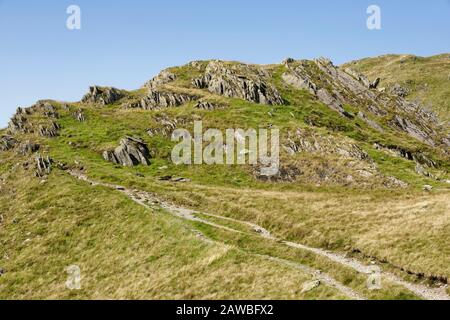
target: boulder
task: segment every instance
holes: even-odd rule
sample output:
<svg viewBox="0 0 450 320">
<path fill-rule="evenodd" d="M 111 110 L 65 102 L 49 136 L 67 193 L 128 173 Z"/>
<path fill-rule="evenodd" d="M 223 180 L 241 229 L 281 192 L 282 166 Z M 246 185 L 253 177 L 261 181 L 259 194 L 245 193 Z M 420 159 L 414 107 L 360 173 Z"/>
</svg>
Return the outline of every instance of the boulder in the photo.
<svg viewBox="0 0 450 320">
<path fill-rule="evenodd" d="M 120 146 L 113 151 L 105 151 L 103 154 L 104 159 L 110 162 L 116 163 L 125 166 L 135 166 L 141 164 L 146 165 L 150 165 L 150 158 L 151 158 L 149 150 L 146 144 L 141 140 L 137 138 L 130 137 L 126 137 L 120 141 Z"/>
</svg>

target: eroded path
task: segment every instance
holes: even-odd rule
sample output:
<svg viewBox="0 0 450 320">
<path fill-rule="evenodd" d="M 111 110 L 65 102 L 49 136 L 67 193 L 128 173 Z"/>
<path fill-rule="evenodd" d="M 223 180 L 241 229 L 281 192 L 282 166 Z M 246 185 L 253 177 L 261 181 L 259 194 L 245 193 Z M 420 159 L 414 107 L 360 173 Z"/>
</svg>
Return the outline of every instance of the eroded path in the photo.
<svg viewBox="0 0 450 320">
<path fill-rule="evenodd" d="M 374 266 L 366 265 L 355 259 L 346 257 L 344 255 L 317 248 L 310 247 L 305 245 L 278 239 L 274 236 L 266 229 L 258 225 L 249 222 L 193 210 L 162 201 L 158 197 L 151 193 L 138 190 L 130 190 L 122 186 L 94 181 L 90 179 L 80 171 L 69 171 L 69 174 L 94 186 L 102 186 L 117 190 L 123 193 L 136 203 L 149 209 L 153 209 L 157 206 L 174 215 L 185 220 L 202 223 L 213 227 L 231 232 L 245 234 L 245 232 L 200 218 L 197 214 L 198 213 L 204 216 L 231 222 L 249 227 L 257 234 L 266 239 L 276 241 L 290 247 L 309 252 L 328 259 L 343 266 L 350 268 L 360 273 L 368 275 L 373 274 Z M 298 269 L 315 276 L 315 278 L 332 287 L 336 288 L 350 298 L 358 300 L 366 300 L 363 296 L 352 289 L 340 283 L 330 276 L 320 271 L 298 263 L 270 256 L 262 255 L 258 255 L 260 256 Z M 386 279 L 409 290 L 419 297 L 428 300 L 450 300 L 450 296 L 445 292 L 445 288 L 431 288 L 425 285 L 408 282 L 391 273 L 381 271 L 381 275 Z M 204 238 L 206 239 L 205 235 L 199 234 Z"/>
</svg>

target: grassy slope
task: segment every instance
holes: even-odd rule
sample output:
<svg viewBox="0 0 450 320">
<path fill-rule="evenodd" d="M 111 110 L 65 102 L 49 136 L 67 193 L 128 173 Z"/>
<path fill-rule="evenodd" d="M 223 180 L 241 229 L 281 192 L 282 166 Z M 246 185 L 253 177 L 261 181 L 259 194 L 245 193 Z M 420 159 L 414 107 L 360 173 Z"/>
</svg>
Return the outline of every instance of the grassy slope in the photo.
<svg viewBox="0 0 450 320">
<path fill-rule="evenodd" d="M 311 100 L 306 93 L 284 86 L 281 90 L 290 105 L 281 107 L 271 107 L 251 104 L 240 100 L 216 98 L 229 105 L 228 109 L 209 112 L 196 110 L 191 105 L 159 111 L 123 110 L 113 106 L 102 108 L 86 107 L 87 123 L 79 123 L 73 119 L 70 112 L 61 111 L 61 136 L 54 139 L 32 138 L 48 146 L 47 152 L 56 160 L 72 164 L 76 161 L 84 166 L 91 178 L 155 192 L 168 199 L 184 205 L 257 223 L 286 238 L 315 246 L 344 251 L 360 250 L 364 254 L 416 272 L 450 277 L 450 270 L 447 264 L 449 236 L 449 203 L 446 191 L 424 194 L 419 188 L 427 183 L 443 188 L 442 184 L 414 174 L 414 163 L 387 155 L 372 148 L 373 142 L 386 140 L 419 148 L 423 147 L 407 138 L 390 132 L 380 135 L 358 120 L 347 121 L 325 107 Z M 409 292 L 388 286 L 381 293 L 365 292 L 363 278 L 329 262 L 267 244 L 258 246 L 262 242 L 227 234 L 201 226 L 187 224 L 166 215 L 156 215 L 145 211 L 121 196 L 101 188 L 91 189 L 55 170 L 46 184 L 40 186 L 38 180 L 20 170 L 8 180 L 8 186 L 17 197 L 12 201 L 8 192 L 2 192 L 1 211 L 7 218 L 0 230 L 0 265 L 7 270 L 6 276 L 0 277 L 0 288 L 5 297 L 58 298 L 340 298 L 335 290 L 325 287 L 306 296 L 299 292 L 300 284 L 310 278 L 294 270 L 256 257 L 250 253 L 266 254 L 268 250 L 279 257 L 304 263 L 328 272 L 344 283 L 372 298 L 412 298 Z M 383 172 L 396 176 L 410 183 L 414 188 L 403 191 L 376 190 L 372 191 L 335 187 L 314 187 L 300 183 L 286 184 L 268 184 L 256 181 L 245 167 L 172 166 L 168 158 L 173 144 L 166 138 L 145 136 L 145 130 L 156 125 L 154 116 L 161 113 L 181 117 L 201 117 L 206 126 L 218 128 L 277 125 L 283 131 L 304 126 L 305 119 L 314 115 L 319 132 L 356 139 L 370 154 Z M 124 135 L 139 135 L 151 146 L 155 159 L 150 167 L 123 168 L 106 162 L 101 158 L 101 151 L 115 146 Z M 81 264 L 86 288 L 76 294 L 64 290 L 64 268 L 71 264 Z M 204 244 L 189 230 L 194 227 L 200 229 L 212 238 L 231 246 Z M 168 174 L 191 178 L 193 182 L 185 185 L 160 182 L 157 178 Z M 6 153 L 0 163 L 0 170 L 4 174 L 19 158 Z"/>
<path fill-rule="evenodd" d="M 349 63 L 345 65 L 362 72 L 367 75 L 372 79 L 378 77 L 383 78 L 380 87 L 388 86 L 397 83 L 404 87 L 410 89 L 412 93 L 407 97 L 410 99 L 417 99 L 429 106 L 438 113 L 441 118 L 448 121 L 450 116 L 450 54 L 444 54 L 442 55 L 427 57 L 420 57 L 409 55 L 389 55 L 373 58 L 369 58 Z"/>
</svg>

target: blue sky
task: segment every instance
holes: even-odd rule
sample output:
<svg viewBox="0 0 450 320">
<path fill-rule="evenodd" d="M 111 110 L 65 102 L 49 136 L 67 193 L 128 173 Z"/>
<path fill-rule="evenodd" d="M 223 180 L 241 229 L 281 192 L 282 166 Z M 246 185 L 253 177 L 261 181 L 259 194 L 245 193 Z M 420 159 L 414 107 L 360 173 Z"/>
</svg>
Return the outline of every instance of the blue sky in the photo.
<svg viewBox="0 0 450 320">
<path fill-rule="evenodd" d="M 214 58 L 259 63 L 276 63 L 287 57 L 302 58 L 329 57 L 338 64 L 354 59 L 388 53 L 409 53 L 426 56 L 450 51 L 450 0 L 413 1 L 401 0 L 343 0 L 339 1 L 327 0 L 304 1 L 300 0 L 257 1 L 173 0 L 150 1 L 138 0 L 69 0 L 0 0 L 0 127 L 5 127 L 9 118 L 18 106 L 29 106 L 37 100 L 48 98 L 67 101 L 78 101 L 91 84 L 106 85 L 127 89 L 136 89 L 165 67 L 183 64 L 192 60 Z M 372 32 L 366 28 L 366 8 L 372 4 L 380 6 L 382 13 L 382 30 Z M 82 30 L 71 31 L 66 28 L 66 8 L 73 3 L 81 8 Z"/>
</svg>

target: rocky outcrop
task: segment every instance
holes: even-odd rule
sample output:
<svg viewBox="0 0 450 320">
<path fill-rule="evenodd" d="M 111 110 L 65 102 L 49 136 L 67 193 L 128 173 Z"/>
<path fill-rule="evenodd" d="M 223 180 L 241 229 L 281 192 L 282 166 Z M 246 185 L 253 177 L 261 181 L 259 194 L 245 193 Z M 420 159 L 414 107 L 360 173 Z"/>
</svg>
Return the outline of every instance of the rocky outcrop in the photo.
<svg viewBox="0 0 450 320">
<path fill-rule="evenodd" d="M 41 178 L 46 176 L 50 174 L 52 169 L 53 160 L 47 156 L 48 157 L 44 157 L 40 155 L 37 155 L 35 159 L 35 166 L 36 170 L 35 172 L 36 176 Z"/>
<path fill-rule="evenodd" d="M 115 88 L 109 87 L 105 87 L 93 86 L 89 88 L 89 92 L 82 98 L 82 103 L 90 103 L 95 104 L 106 105 L 114 103 L 123 98 L 124 94 L 119 90 Z"/>
<path fill-rule="evenodd" d="M 291 155 L 301 152 L 325 154 L 332 155 L 332 154 L 357 160 L 372 162 L 368 154 L 357 145 L 350 140 L 345 138 L 339 138 L 329 135 L 321 135 L 304 130 L 299 129 L 294 133 L 289 133 L 289 136 L 283 146 L 286 151 Z"/>
<path fill-rule="evenodd" d="M 12 133 L 31 133 L 34 131 L 33 130 L 32 126 L 28 123 L 27 119 L 24 114 L 23 109 L 19 108 L 17 113 L 11 118 L 8 124 L 8 130 Z"/>
<path fill-rule="evenodd" d="M 39 134 L 44 137 L 50 138 L 57 137 L 59 133 L 60 126 L 55 122 L 53 122 L 48 125 L 40 125 L 39 128 Z"/>
<path fill-rule="evenodd" d="M 282 105 L 284 102 L 276 88 L 268 82 L 269 75 L 261 69 L 242 64 L 236 64 L 219 61 L 212 61 L 207 66 L 204 74 L 201 78 L 193 79 L 192 83 L 194 87 L 201 89 L 206 89 L 210 92 L 221 96 L 239 98 L 252 102 L 269 105 Z"/>
<path fill-rule="evenodd" d="M 197 109 L 210 111 L 224 108 L 222 105 L 206 101 L 199 101 L 194 107 Z"/>
<path fill-rule="evenodd" d="M 85 122 L 86 120 L 86 118 L 83 111 L 80 109 L 78 109 L 73 115 L 76 120 L 80 122 Z"/>
<path fill-rule="evenodd" d="M 7 151 L 12 149 L 16 146 L 17 142 L 18 141 L 14 138 L 10 136 L 2 136 L 0 139 L 0 151 Z"/>
<path fill-rule="evenodd" d="M 409 94 L 409 90 L 405 88 L 398 84 L 394 84 L 390 89 L 389 92 L 393 95 L 394 95 L 405 98 L 403 97 L 405 97 Z"/>
<path fill-rule="evenodd" d="M 154 120 L 157 124 L 156 126 L 148 129 L 147 134 L 152 137 L 157 136 L 161 136 L 170 137 L 176 129 L 191 123 L 192 121 L 188 119 L 184 118 L 171 118 L 166 115 L 157 115 Z"/>
<path fill-rule="evenodd" d="M 165 84 L 172 82 L 176 80 L 176 75 L 168 70 L 164 70 L 161 72 L 155 77 L 151 80 L 146 83 L 145 83 L 144 87 L 151 89 L 155 89 Z"/>
<path fill-rule="evenodd" d="M 376 142 L 373 146 L 374 149 L 382 151 L 392 156 L 397 157 L 403 158 L 410 161 L 413 161 L 421 165 L 424 165 L 428 167 L 434 168 L 438 167 L 438 164 L 428 156 L 422 152 L 416 151 L 411 151 L 401 147 L 397 146 L 387 146 L 377 143 Z"/>
<path fill-rule="evenodd" d="M 194 100 L 198 99 L 198 97 L 191 95 L 181 93 L 177 93 L 155 90 L 150 90 L 146 97 L 145 97 L 138 103 L 133 106 L 146 110 L 156 110 L 164 108 L 172 107 L 176 107 L 187 103 Z"/>
<path fill-rule="evenodd" d="M 32 142 L 28 140 L 20 144 L 18 148 L 17 152 L 22 155 L 28 155 L 36 152 L 40 149 L 40 145 Z"/>
<path fill-rule="evenodd" d="M 298 61 L 286 64 L 288 70 L 281 76 L 284 82 L 297 88 L 307 90 L 318 100 L 344 116 L 352 118 L 354 116 L 345 111 L 344 105 L 350 105 L 360 109 L 359 117 L 373 128 L 379 131 L 384 130 L 377 120 L 381 121 L 381 117 L 394 113 L 393 119 L 389 124 L 392 129 L 402 131 L 426 144 L 434 146 L 443 142 L 442 138 L 437 132 L 438 121 L 435 115 L 416 103 L 407 101 L 399 94 L 383 93 L 376 89 L 380 83 L 380 79 L 370 82 L 365 76 L 347 68 L 343 69 L 336 67 L 329 59 L 321 58 L 314 61 Z M 366 112 L 374 116 L 369 120 Z"/>
<path fill-rule="evenodd" d="M 126 166 L 135 166 L 141 164 L 146 165 L 150 165 L 150 158 L 151 158 L 149 150 L 146 144 L 141 140 L 137 138 L 130 137 L 126 137 L 120 141 L 120 146 L 113 151 L 105 151 L 103 154 L 103 158 L 108 161 Z"/>
</svg>

